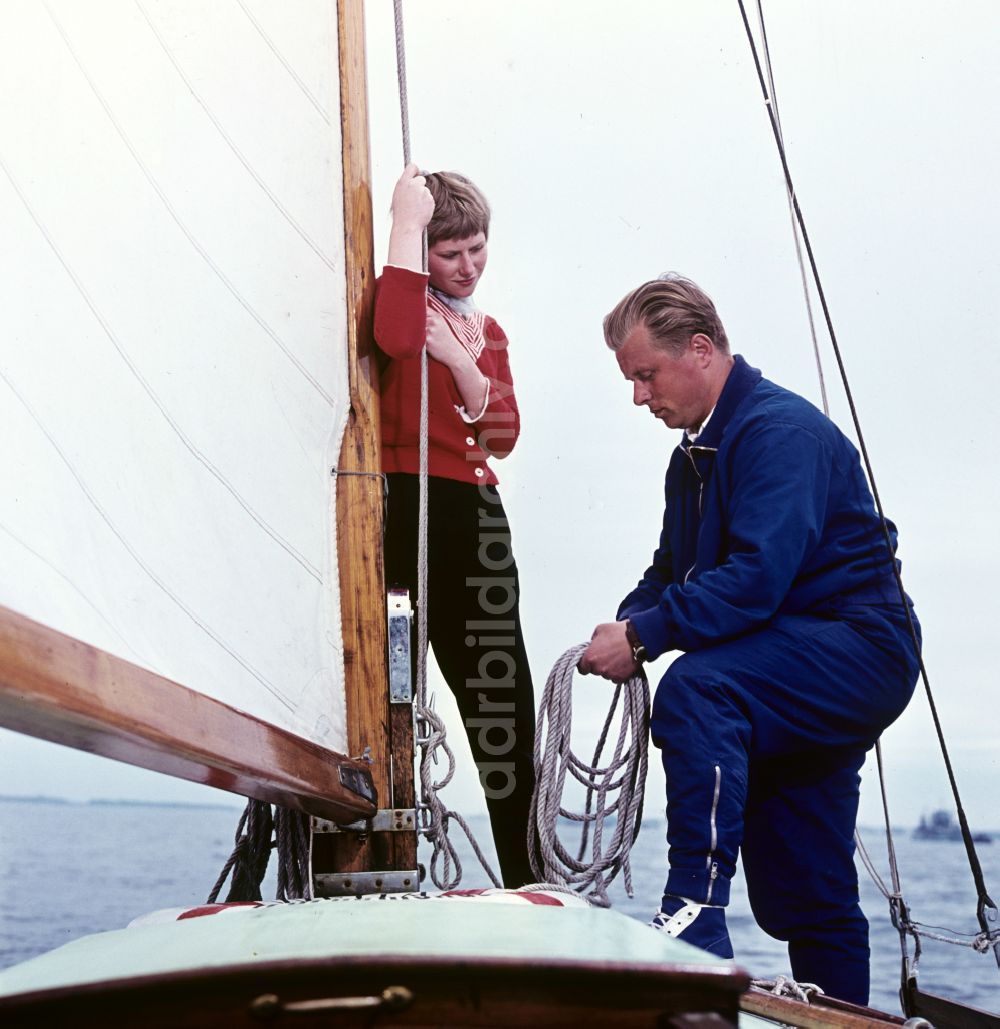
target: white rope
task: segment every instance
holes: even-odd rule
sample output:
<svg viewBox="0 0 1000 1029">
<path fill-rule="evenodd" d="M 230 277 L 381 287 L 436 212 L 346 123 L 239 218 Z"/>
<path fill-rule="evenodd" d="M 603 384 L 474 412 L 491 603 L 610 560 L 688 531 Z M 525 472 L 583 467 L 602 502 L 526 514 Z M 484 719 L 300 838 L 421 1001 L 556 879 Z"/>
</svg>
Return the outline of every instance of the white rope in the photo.
<svg viewBox="0 0 1000 1029">
<path fill-rule="evenodd" d="M 777 996 L 790 997 L 805 1003 L 810 1003 L 813 995 L 824 995 L 824 991 L 818 986 L 810 983 L 798 983 L 793 979 L 779 974 L 775 979 L 754 979 L 750 982 L 752 988 L 762 992 L 766 992 Z"/>
<path fill-rule="evenodd" d="M 483 869 L 496 887 L 501 888 L 502 882 L 492 869 L 466 820 L 459 814 L 450 810 L 440 798 L 440 791 L 452 781 L 455 770 L 454 754 L 447 742 L 444 722 L 435 711 L 433 698 L 425 705 L 421 697 L 417 704 L 417 744 L 421 750 L 420 775 L 420 797 L 417 806 L 421 832 L 433 847 L 429 870 L 432 881 L 439 890 L 455 889 L 462 881 L 462 865 L 455 847 L 448 834 L 451 821 L 456 822 L 463 831 Z M 438 764 L 438 749 L 443 752 L 447 765 L 446 774 L 439 780 L 434 780 L 433 765 Z"/>
<path fill-rule="evenodd" d="M 551 670 L 540 704 L 534 754 L 536 785 L 532 800 L 528 844 L 533 873 L 542 881 L 570 886 L 579 894 L 589 889 L 592 903 L 609 907 L 608 886 L 621 870 L 627 894 L 633 896 L 629 852 L 639 832 L 648 759 L 649 689 L 644 673 L 615 688 L 610 708 L 590 765 L 580 760 L 571 749 L 573 674 L 587 645 L 578 645 L 566 651 Z M 563 793 L 569 775 L 585 788 L 586 796 L 583 813 L 573 813 L 563 806 Z M 581 823 L 580 841 L 574 857 L 559 838 L 560 819 Z M 599 762 L 620 706 L 619 734 L 612 755 L 602 767 Z M 604 846 L 605 821 L 611 819 L 614 825 L 610 841 Z"/>
<path fill-rule="evenodd" d="M 421 391 L 419 425 L 419 473 L 416 618 L 417 632 L 417 679 L 414 704 L 417 744 L 420 749 L 420 795 L 417 805 L 420 831 L 432 846 L 430 873 L 433 883 L 440 890 L 454 889 L 461 883 L 462 867 L 455 848 L 448 836 L 449 824 L 453 820 L 462 828 L 483 868 L 495 886 L 501 887 L 501 882 L 490 866 L 463 816 L 449 810 L 438 794 L 452 780 L 455 770 L 455 758 L 447 742 L 445 725 L 434 709 L 433 697 L 427 698 L 428 606 L 427 587 L 428 544 L 427 539 L 428 511 L 428 351 L 424 346 L 421 351 Z M 411 163 L 411 147 L 406 76 L 402 0 L 394 0 L 394 15 L 398 88 L 399 92 L 404 166 Z M 438 750 L 443 751 L 447 769 L 443 779 L 435 780 L 432 765 L 438 764 Z M 422 243 L 422 269 L 427 271 L 427 234 L 425 228 Z"/>
<path fill-rule="evenodd" d="M 856 828 L 855 833 L 855 840 L 858 854 L 873 883 L 886 900 L 891 900 L 893 896 L 878 871 L 861 837 L 860 830 Z"/>
<path fill-rule="evenodd" d="M 556 893 L 576 897 L 580 897 L 579 893 L 568 886 L 553 883 L 541 882 L 523 885 L 517 888 L 517 893 Z M 592 904 L 591 900 L 586 897 L 582 897 L 588 904 Z"/>
</svg>

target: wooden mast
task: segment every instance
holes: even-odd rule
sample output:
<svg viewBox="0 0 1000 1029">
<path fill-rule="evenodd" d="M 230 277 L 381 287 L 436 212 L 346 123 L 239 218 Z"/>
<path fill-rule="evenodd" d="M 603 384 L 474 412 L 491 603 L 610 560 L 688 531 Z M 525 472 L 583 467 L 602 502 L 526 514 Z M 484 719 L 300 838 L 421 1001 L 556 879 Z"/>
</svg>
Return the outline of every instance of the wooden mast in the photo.
<svg viewBox="0 0 1000 1029">
<path fill-rule="evenodd" d="M 373 248 L 362 4 L 357 0 L 339 0 L 338 8 L 347 298 L 348 371 L 350 403 L 337 474 L 336 513 L 345 670 L 345 684 L 349 748 L 355 755 L 370 747 L 373 779 L 380 798 L 389 796 L 386 661 L 387 638 L 384 576 L 382 567 L 383 483 L 380 472 L 379 379 L 373 350 L 372 315 L 374 296 Z"/>
<path fill-rule="evenodd" d="M 313 866 L 315 874 L 416 869 L 414 806 L 412 706 L 389 703 L 386 589 L 383 565 L 384 480 L 381 471 L 379 415 L 379 374 L 373 338 L 374 265 L 363 0 L 337 0 L 338 16 L 350 406 L 337 475 L 337 529 L 349 751 L 368 756 L 381 810 L 400 812 L 389 831 L 374 831 L 368 834 L 320 833 L 314 837 Z"/>
</svg>

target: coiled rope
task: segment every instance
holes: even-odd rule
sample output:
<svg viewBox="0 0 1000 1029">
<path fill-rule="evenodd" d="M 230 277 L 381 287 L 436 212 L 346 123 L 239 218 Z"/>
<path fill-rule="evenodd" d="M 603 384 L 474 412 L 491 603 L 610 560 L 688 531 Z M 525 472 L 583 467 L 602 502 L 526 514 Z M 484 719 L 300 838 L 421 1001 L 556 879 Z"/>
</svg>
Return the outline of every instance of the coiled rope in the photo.
<svg viewBox="0 0 1000 1029">
<path fill-rule="evenodd" d="M 258 901 L 262 899 L 261 887 L 267 868 L 271 850 L 276 850 L 278 855 L 278 873 L 275 899 L 279 901 L 298 899 L 313 899 L 310 866 L 308 817 L 304 813 L 276 806 L 273 813 L 270 804 L 251 799 L 247 803 L 239 821 L 235 835 L 235 845 L 205 903 L 214 904 L 231 871 L 233 879 L 225 902 Z"/>
<path fill-rule="evenodd" d="M 576 756 L 571 747 L 573 681 L 575 670 L 586 648 L 585 644 L 568 649 L 554 666 L 548 678 L 539 707 L 534 754 L 536 785 L 532 798 L 528 845 L 532 869 L 539 880 L 572 887 L 578 894 L 590 890 L 589 900 L 599 906 L 610 906 L 607 888 L 621 871 L 628 896 L 633 896 L 629 852 L 640 831 L 646 773 L 648 765 L 649 687 L 644 673 L 616 686 L 610 708 L 590 764 Z M 567 811 L 562 799 L 568 777 L 585 787 L 584 812 Z M 559 838 L 560 818 L 581 824 L 580 840 L 574 856 Z M 616 716 L 620 717 L 618 736 L 613 752 L 603 766 L 600 761 Z M 610 841 L 604 845 L 605 823 L 613 821 Z"/>
</svg>

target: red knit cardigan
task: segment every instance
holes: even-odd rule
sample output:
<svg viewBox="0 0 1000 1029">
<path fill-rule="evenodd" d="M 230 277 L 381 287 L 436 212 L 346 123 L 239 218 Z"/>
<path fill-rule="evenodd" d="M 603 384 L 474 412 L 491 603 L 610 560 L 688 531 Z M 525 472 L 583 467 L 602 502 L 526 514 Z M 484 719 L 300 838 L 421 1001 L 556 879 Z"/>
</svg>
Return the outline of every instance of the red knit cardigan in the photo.
<svg viewBox="0 0 1000 1029">
<path fill-rule="evenodd" d="M 428 359 L 429 399 L 429 431 L 428 462 L 430 475 L 478 484 L 495 484 L 498 480 L 487 462 L 488 456 L 505 457 L 512 450 L 521 429 L 507 353 L 508 341 L 499 325 L 487 315 L 484 326 L 485 345 L 476 366 L 490 380 L 487 408 L 474 423 L 467 423 L 456 409 L 464 404 L 448 367 L 435 359 Z M 383 471 L 419 474 L 420 350 L 426 341 L 427 275 L 387 265 L 376 285 L 374 334 L 379 347 L 388 360 L 382 371 L 381 425 Z"/>
</svg>

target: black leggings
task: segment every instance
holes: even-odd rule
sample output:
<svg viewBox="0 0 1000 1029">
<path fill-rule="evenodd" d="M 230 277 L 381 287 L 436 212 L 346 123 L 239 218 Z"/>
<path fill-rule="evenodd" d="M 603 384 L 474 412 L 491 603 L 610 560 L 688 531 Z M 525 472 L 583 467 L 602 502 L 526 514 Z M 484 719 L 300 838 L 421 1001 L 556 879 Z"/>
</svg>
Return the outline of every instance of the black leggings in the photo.
<svg viewBox="0 0 1000 1029">
<path fill-rule="evenodd" d="M 429 642 L 442 673 L 456 699 L 485 794 L 504 886 L 515 887 L 534 881 L 527 852 L 527 826 L 534 779 L 533 758 L 535 707 L 532 682 L 519 619 L 519 585 L 506 516 L 496 488 L 429 476 L 427 597 Z M 406 587 L 416 605 L 419 477 L 404 473 L 389 473 L 385 555 L 386 585 Z M 415 637 L 412 648 L 415 661 L 417 646 Z"/>
</svg>

